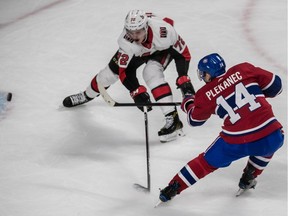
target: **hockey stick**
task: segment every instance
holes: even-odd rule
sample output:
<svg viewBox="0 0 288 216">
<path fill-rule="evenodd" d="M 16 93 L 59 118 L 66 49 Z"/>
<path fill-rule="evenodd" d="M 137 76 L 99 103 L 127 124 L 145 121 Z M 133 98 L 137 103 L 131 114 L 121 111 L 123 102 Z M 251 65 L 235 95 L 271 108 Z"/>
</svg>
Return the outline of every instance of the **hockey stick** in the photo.
<svg viewBox="0 0 288 216">
<path fill-rule="evenodd" d="M 100 93 L 104 100 L 107 104 L 113 107 L 114 106 L 144 106 L 176 106 L 181 105 L 181 102 L 176 102 L 158 103 L 119 103 L 112 99 L 112 98 L 107 92 L 105 88 L 100 83 L 96 83 L 98 84 L 98 88 Z"/>
<path fill-rule="evenodd" d="M 145 192 L 150 192 L 151 186 L 150 169 L 150 157 L 149 144 L 148 127 L 148 120 L 147 107 L 143 107 L 144 112 L 145 130 L 146 149 L 146 157 L 147 175 L 147 187 L 143 186 L 139 184 L 134 184 L 134 185 L 136 189 L 140 189 L 144 191 Z"/>
<path fill-rule="evenodd" d="M 150 168 L 150 157 L 149 144 L 148 125 L 148 121 L 147 106 L 145 106 L 145 104 L 140 104 L 143 105 L 144 116 L 145 128 L 145 133 L 146 153 L 146 159 L 147 179 L 147 187 L 135 183 L 134 186 L 137 190 L 138 189 L 142 190 L 146 192 L 150 192 L 151 187 Z M 98 83 L 98 88 L 101 95 L 106 103 L 113 107 L 114 106 L 137 106 L 137 104 L 133 103 L 119 103 L 113 100 L 102 85 Z M 173 103 L 173 106 L 175 106 L 175 103 Z M 146 104 L 146 105 L 150 106 L 150 104 Z"/>
</svg>

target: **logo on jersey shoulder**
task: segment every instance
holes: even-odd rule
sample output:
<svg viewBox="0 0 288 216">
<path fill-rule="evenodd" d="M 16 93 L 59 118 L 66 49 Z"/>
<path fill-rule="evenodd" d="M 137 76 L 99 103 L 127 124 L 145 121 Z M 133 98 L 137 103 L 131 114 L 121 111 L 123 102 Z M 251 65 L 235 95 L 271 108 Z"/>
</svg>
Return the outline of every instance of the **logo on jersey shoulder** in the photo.
<svg viewBox="0 0 288 216">
<path fill-rule="evenodd" d="M 160 38 L 166 38 L 167 36 L 167 31 L 166 27 L 160 27 Z"/>
<path fill-rule="evenodd" d="M 126 34 L 124 35 L 124 39 L 130 42 L 131 43 L 133 43 L 134 40 L 130 37 L 128 36 L 130 35 Z"/>
</svg>

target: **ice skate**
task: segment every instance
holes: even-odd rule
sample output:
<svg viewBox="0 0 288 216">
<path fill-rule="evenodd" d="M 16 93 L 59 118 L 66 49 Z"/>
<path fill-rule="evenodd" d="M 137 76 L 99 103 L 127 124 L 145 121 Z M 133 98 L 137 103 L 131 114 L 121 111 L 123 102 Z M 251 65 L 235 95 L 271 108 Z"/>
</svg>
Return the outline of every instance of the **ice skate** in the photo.
<svg viewBox="0 0 288 216">
<path fill-rule="evenodd" d="M 168 201 L 175 197 L 178 193 L 179 195 L 178 189 L 180 188 L 180 184 L 176 181 L 172 182 L 174 183 L 168 185 L 168 186 L 161 190 L 160 191 L 159 200 L 162 201 L 157 203 L 157 205 L 155 207 L 159 205 L 162 202 L 167 202 Z"/>
<path fill-rule="evenodd" d="M 80 92 L 80 93 L 72 95 L 71 95 L 67 97 L 63 100 L 63 106 L 65 107 L 69 107 L 67 108 L 73 107 L 86 103 L 91 100 L 93 99 L 89 98 L 88 98 L 86 94 L 84 93 L 86 92 Z"/>
<path fill-rule="evenodd" d="M 248 185 L 243 183 L 243 182 L 240 181 L 239 184 L 239 188 L 236 194 L 236 197 L 240 196 L 242 194 L 246 191 L 250 189 L 255 189 L 257 182 L 254 178 L 253 180 L 250 180 L 248 184 Z"/>
<path fill-rule="evenodd" d="M 176 110 L 170 113 L 165 116 L 166 123 L 164 126 L 158 133 L 159 139 L 160 137 L 160 142 L 168 142 L 176 139 L 178 135 L 179 136 L 184 136 L 183 129 L 182 131 L 183 125 L 179 118 L 177 111 Z"/>
<path fill-rule="evenodd" d="M 255 172 L 255 168 L 252 165 L 248 164 L 243 173 L 241 179 L 240 177 L 239 185 L 238 183 L 239 188 L 236 194 L 236 197 L 240 196 L 242 194 L 246 191 L 250 189 L 255 189 L 257 182 L 254 177 L 253 174 Z"/>
</svg>

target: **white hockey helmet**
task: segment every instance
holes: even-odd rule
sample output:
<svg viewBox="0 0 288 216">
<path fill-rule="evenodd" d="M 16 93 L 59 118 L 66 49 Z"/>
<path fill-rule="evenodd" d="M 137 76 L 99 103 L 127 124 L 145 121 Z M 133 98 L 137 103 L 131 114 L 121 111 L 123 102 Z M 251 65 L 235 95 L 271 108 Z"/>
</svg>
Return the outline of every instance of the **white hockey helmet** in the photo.
<svg viewBox="0 0 288 216">
<path fill-rule="evenodd" d="M 130 11 L 129 11 L 125 19 L 125 23 L 124 26 L 126 30 L 131 31 L 139 30 L 143 29 L 147 30 L 147 23 L 148 19 L 146 14 L 144 11 L 135 9 Z"/>
</svg>

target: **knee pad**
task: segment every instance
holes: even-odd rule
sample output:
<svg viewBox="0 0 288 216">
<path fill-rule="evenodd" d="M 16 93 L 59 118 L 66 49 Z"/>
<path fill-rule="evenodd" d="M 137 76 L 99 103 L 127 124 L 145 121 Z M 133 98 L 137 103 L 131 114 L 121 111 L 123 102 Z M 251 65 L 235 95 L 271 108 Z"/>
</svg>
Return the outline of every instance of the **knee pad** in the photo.
<svg viewBox="0 0 288 216">
<path fill-rule="evenodd" d="M 99 72 L 96 76 L 95 82 L 99 82 L 100 83 L 105 87 L 107 87 L 113 84 L 119 79 L 118 75 L 117 75 L 114 73 L 112 71 L 109 67 L 108 64 L 106 67 Z"/>
<path fill-rule="evenodd" d="M 108 65 L 103 69 L 92 79 L 90 84 L 86 89 L 86 93 L 89 98 L 94 98 L 98 96 L 99 96 L 98 82 L 99 82 L 105 87 L 109 87 L 110 85 L 115 83 L 118 79 L 118 75 L 114 74 L 111 70 Z"/>
<path fill-rule="evenodd" d="M 153 89 L 156 87 L 161 85 L 162 84 L 166 83 L 163 72 L 164 70 L 163 66 L 158 62 L 150 60 L 151 61 L 148 61 L 144 69 L 143 70 L 143 78 L 146 84 L 149 89 Z"/>
</svg>

